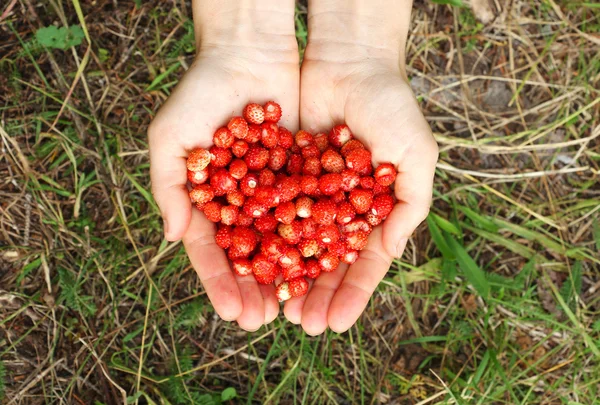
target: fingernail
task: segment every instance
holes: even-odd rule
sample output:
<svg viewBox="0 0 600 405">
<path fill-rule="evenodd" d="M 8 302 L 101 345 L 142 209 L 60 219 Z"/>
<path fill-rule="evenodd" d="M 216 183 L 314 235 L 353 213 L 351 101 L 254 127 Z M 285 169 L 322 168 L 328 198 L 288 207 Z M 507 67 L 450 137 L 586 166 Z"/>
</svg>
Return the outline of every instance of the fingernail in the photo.
<svg viewBox="0 0 600 405">
<path fill-rule="evenodd" d="M 396 257 L 399 258 L 401 257 L 406 246 L 408 239 L 406 238 L 401 238 L 396 247 Z"/>
</svg>

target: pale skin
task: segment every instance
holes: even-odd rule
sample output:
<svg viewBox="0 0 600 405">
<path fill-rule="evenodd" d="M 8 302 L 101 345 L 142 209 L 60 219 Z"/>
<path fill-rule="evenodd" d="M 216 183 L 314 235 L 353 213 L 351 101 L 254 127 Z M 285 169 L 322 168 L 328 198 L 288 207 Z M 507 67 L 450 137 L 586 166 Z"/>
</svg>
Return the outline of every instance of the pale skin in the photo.
<svg viewBox="0 0 600 405">
<path fill-rule="evenodd" d="M 236 1 L 198 0 L 193 2 L 198 48 L 198 57 L 155 118 L 149 130 L 152 186 L 154 195 L 165 221 L 165 238 L 173 241 L 182 238 L 188 254 L 217 313 L 225 320 L 236 321 L 244 330 L 253 331 L 277 318 L 279 307 L 272 286 L 259 286 L 251 275 L 244 278 L 233 275 L 224 253 L 214 242 L 215 227 L 199 211 L 191 207 L 185 184 L 186 179 L 185 158 L 191 148 L 211 146 L 213 132 L 231 116 L 239 113 L 247 102 L 263 102 L 273 99 L 280 103 L 284 111 L 281 124 L 294 131 L 301 127 L 314 132 L 325 130 L 345 121 L 357 137 L 372 151 L 374 163 L 392 162 L 399 172 L 394 189 L 398 203 L 383 225 L 373 230 L 366 248 L 354 264 L 340 266 L 335 272 L 324 274 L 313 283 L 308 295 L 285 302 L 284 313 L 290 322 L 301 325 L 308 335 L 317 335 L 328 329 L 343 333 L 355 323 L 395 257 L 400 257 L 410 236 L 429 211 L 437 152 L 437 146 L 407 82 L 404 70 L 404 49 L 412 2 L 404 0 L 315 0 L 309 3 L 309 31 L 308 44 L 300 73 L 294 29 L 294 2 L 286 0 L 250 0 Z"/>
</svg>

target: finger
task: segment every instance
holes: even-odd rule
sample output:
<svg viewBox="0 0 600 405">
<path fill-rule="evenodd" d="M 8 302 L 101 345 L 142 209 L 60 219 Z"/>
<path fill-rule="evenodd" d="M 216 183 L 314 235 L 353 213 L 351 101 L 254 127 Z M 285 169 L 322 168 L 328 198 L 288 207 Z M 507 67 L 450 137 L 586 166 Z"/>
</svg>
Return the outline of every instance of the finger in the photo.
<svg viewBox="0 0 600 405">
<path fill-rule="evenodd" d="M 327 316 L 329 307 L 332 299 L 343 278 L 348 266 L 342 263 L 334 272 L 326 273 L 322 273 L 315 281 L 304 303 L 302 311 L 301 322 L 302 326 L 306 333 L 313 336 L 318 335 L 324 332 L 328 325 L 328 321 Z"/>
<path fill-rule="evenodd" d="M 382 227 L 376 227 L 370 235 L 367 245 L 360 253 L 357 261 L 350 266 L 334 296 L 331 301 L 327 317 L 329 328 L 338 333 L 345 332 L 355 323 L 364 310 L 377 286 L 386 274 L 390 266 L 392 259 L 385 251 L 382 244 Z"/>
<path fill-rule="evenodd" d="M 183 242 L 191 262 L 199 277 L 210 300 L 219 316 L 223 319 L 229 321 L 237 319 L 242 314 L 242 300 L 239 287 L 230 268 L 224 252 L 214 241 L 215 229 L 213 224 L 208 220 L 198 210 L 194 209 L 188 230 L 183 237 Z"/>
<path fill-rule="evenodd" d="M 284 307 L 284 314 L 287 319 L 292 323 L 297 325 L 301 323 L 302 317 L 302 311 L 308 294 L 299 297 L 295 297 L 285 302 Z M 313 280 L 308 280 L 309 284 L 309 292 L 312 287 Z"/>
<path fill-rule="evenodd" d="M 188 228 L 191 216 L 191 206 L 186 185 L 187 181 L 187 172 L 186 161 L 183 153 L 178 154 L 172 148 L 165 144 L 165 136 L 156 132 L 152 126 L 149 130 L 150 148 L 150 172 L 153 196 L 159 207 L 163 219 L 165 238 L 171 241 L 181 239 Z"/>
<path fill-rule="evenodd" d="M 275 295 L 275 287 L 272 285 L 259 285 L 264 302 L 264 324 L 269 324 L 275 320 L 279 314 L 280 307 Z"/>
<path fill-rule="evenodd" d="M 259 329 L 264 324 L 265 314 L 265 308 L 263 296 L 260 288 L 253 275 L 246 276 L 235 276 L 239 287 L 243 307 L 242 312 L 236 320 L 239 326 L 246 331 L 253 332 Z"/>
</svg>

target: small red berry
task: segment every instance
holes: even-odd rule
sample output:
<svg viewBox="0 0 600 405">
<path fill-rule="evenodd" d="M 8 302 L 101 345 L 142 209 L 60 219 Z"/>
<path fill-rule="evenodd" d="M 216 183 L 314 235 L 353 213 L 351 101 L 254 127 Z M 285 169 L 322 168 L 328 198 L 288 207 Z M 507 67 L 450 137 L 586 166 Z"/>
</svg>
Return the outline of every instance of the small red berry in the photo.
<svg viewBox="0 0 600 405">
<path fill-rule="evenodd" d="M 280 222 L 286 224 L 291 224 L 294 219 L 295 219 L 296 215 L 296 208 L 293 202 L 289 201 L 281 204 L 275 209 L 275 218 Z"/>
<path fill-rule="evenodd" d="M 360 231 L 364 232 L 368 234 L 372 231 L 372 228 L 367 221 L 363 218 L 357 218 L 342 226 L 341 227 L 342 232 L 346 233 L 350 233 Z"/>
<path fill-rule="evenodd" d="M 346 224 L 350 222 L 355 218 L 356 214 L 355 210 L 351 203 L 347 202 L 343 202 L 338 206 L 338 210 L 336 220 L 337 224 Z"/>
<path fill-rule="evenodd" d="M 356 139 L 352 139 L 343 145 L 340 151 L 341 155 L 345 158 L 352 150 L 359 149 L 363 149 L 365 148 L 363 144 L 359 141 Z"/>
<path fill-rule="evenodd" d="M 336 216 L 337 212 L 337 208 L 335 204 L 330 200 L 326 199 L 322 199 L 313 204 L 312 209 L 312 217 L 318 224 L 325 225 L 329 225 L 334 223 Z"/>
<path fill-rule="evenodd" d="M 220 221 L 221 219 L 221 209 L 222 205 L 219 203 L 215 201 L 210 201 L 203 205 L 203 211 L 206 217 L 211 221 L 216 223 Z"/>
<path fill-rule="evenodd" d="M 323 153 L 329 146 L 328 135 L 325 133 L 317 133 L 314 138 L 315 144 L 321 153 Z"/>
<path fill-rule="evenodd" d="M 335 173 L 340 173 L 345 169 L 344 161 L 341 155 L 337 152 L 331 149 L 328 149 L 322 154 L 321 159 L 321 163 L 323 168 L 326 172 Z"/>
<path fill-rule="evenodd" d="M 239 211 L 238 219 L 236 225 L 242 227 L 249 227 L 253 224 L 254 220 L 251 216 L 246 215 L 243 211 Z"/>
<path fill-rule="evenodd" d="M 264 234 L 268 233 L 272 233 L 276 230 L 279 223 L 275 217 L 272 213 L 267 213 L 267 214 L 255 220 L 254 223 L 255 229 Z"/>
<path fill-rule="evenodd" d="M 295 142 L 298 147 L 303 148 L 308 146 L 314 144 L 314 140 L 313 135 L 306 131 L 302 130 L 301 130 L 296 133 L 295 138 Z"/>
<path fill-rule="evenodd" d="M 221 226 L 218 230 L 215 236 L 215 241 L 217 245 L 223 249 L 226 249 L 230 247 L 232 242 L 232 230 L 230 226 Z"/>
<path fill-rule="evenodd" d="M 286 150 L 290 149 L 294 144 L 294 137 L 292 133 L 287 129 L 284 127 L 279 126 L 279 135 L 278 146 L 279 146 Z"/>
<path fill-rule="evenodd" d="M 310 257 L 316 254 L 319 249 L 319 247 L 318 242 L 314 239 L 302 239 L 297 245 L 299 250 L 303 257 Z"/>
<path fill-rule="evenodd" d="M 279 130 L 278 126 L 274 123 L 270 122 L 266 122 L 261 125 L 261 142 L 265 148 L 271 149 L 277 146 L 278 142 L 279 134 Z"/>
<path fill-rule="evenodd" d="M 222 148 L 231 148 L 235 142 L 235 138 L 231 132 L 226 127 L 222 127 L 217 130 L 213 136 L 213 142 L 215 146 Z"/>
<path fill-rule="evenodd" d="M 197 185 L 204 184 L 207 180 L 209 176 L 209 172 L 208 168 L 206 168 L 199 171 L 192 171 L 188 170 L 187 175 L 188 179 L 192 185 Z"/>
<path fill-rule="evenodd" d="M 198 148 L 191 151 L 188 155 L 186 163 L 187 169 L 191 171 L 201 171 L 206 168 L 209 164 L 211 160 L 211 156 L 209 150 Z"/>
<path fill-rule="evenodd" d="M 221 168 L 214 173 L 210 179 L 210 184 L 215 193 L 216 196 L 221 196 L 227 194 L 228 192 L 236 190 L 237 186 L 237 182 L 230 174 L 226 169 Z"/>
<path fill-rule="evenodd" d="M 287 162 L 287 154 L 286 150 L 279 146 L 277 146 L 270 150 L 268 165 L 269 168 L 274 171 L 279 171 L 284 167 Z"/>
<path fill-rule="evenodd" d="M 313 200 L 305 196 L 299 197 L 296 201 L 295 206 L 296 216 L 303 218 L 308 218 L 312 216 L 312 210 Z"/>
<path fill-rule="evenodd" d="M 331 196 L 331 200 L 337 205 L 341 204 L 341 203 L 346 201 L 346 195 L 343 190 L 339 189 L 335 194 Z"/>
<path fill-rule="evenodd" d="M 258 283 L 263 284 L 271 284 L 282 270 L 277 265 L 271 262 L 262 254 L 258 254 L 253 258 L 252 262 L 253 272 L 256 279 Z"/>
<path fill-rule="evenodd" d="M 248 173 L 240 182 L 240 189 L 245 196 L 254 196 L 256 187 L 258 186 L 259 182 L 258 176 L 253 173 Z"/>
<path fill-rule="evenodd" d="M 243 112 L 243 116 L 249 123 L 254 124 L 261 124 L 264 120 L 265 116 L 263 108 L 261 105 L 254 103 L 250 103 L 245 107 Z"/>
<path fill-rule="evenodd" d="M 320 274 L 321 273 L 321 269 L 316 259 L 310 259 L 306 261 L 305 266 L 306 272 L 306 276 L 312 279 L 316 279 Z"/>
<path fill-rule="evenodd" d="M 239 159 L 235 159 L 230 163 L 229 167 L 229 171 L 232 177 L 237 180 L 241 180 L 247 173 L 248 169 L 246 164 L 243 160 Z"/>
<path fill-rule="evenodd" d="M 235 248 L 243 255 L 240 257 L 248 257 L 256 247 L 258 243 L 258 238 L 255 232 L 251 229 L 247 227 L 242 226 L 238 226 L 233 228 L 232 235 L 232 244 L 231 248 Z"/>
<path fill-rule="evenodd" d="M 279 204 L 280 200 L 279 194 L 277 190 L 273 187 L 267 186 L 260 186 L 256 188 L 255 195 L 255 199 L 261 204 L 269 208 L 275 207 Z"/>
<path fill-rule="evenodd" d="M 346 238 L 347 244 L 350 249 L 359 251 L 365 248 L 367 244 L 368 233 L 361 231 L 357 231 L 346 234 Z"/>
<path fill-rule="evenodd" d="M 349 197 L 350 202 L 353 206 L 357 214 L 363 214 L 369 211 L 372 205 L 373 201 L 373 195 L 372 191 L 363 189 L 355 189 L 350 192 Z"/>
<path fill-rule="evenodd" d="M 276 263 L 286 250 L 288 246 L 284 239 L 277 235 L 272 233 L 268 233 L 263 235 L 260 249 L 261 253 L 267 257 L 271 262 Z"/>
<path fill-rule="evenodd" d="M 300 263 L 287 268 L 282 266 L 282 272 L 283 278 L 285 281 L 289 281 L 296 278 L 303 277 L 306 275 L 306 269 L 304 263 L 305 262 L 300 261 Z"/>
<path fill-rule="evenodd" d="M 337 242 L 341 236 L 337 225 L 331 224 L 333 225 L 324 225 L 318 228 L 317 233 L 317 237 L 319 242 L 321 242 L 325 245 Z"/>
<path fill-rule="evenodd" d="M 376 182 L 373 188 L 373 192 L 375 196 L 377 195 L 390 193 L 391 192 L 390 187 L 386 186 L 382 186 L 382 185 Z"/>
<path fill-rule="evenodd" d="M 304 164 L 302 169 L 302 173 L 305 175 L 318 176 L 321 174 L 321 170 L 322 168 L 320 160 L 316 157 L 309 157 L 305 159 Z"/>
<path fill-rule="evenodd" d="M 374 176 L 377 183 L 383 186 L 389 186 L 394 183 L 397 173 L 395 167 L 390 163 L 383 163 L 376 168 Z"/>
<path fill-rule="evenodd" d="M 238 207 L 234 205 L 226 205 L 228 206 L 223 206 L 221 209 L 221 222 L 226 225 L 234 225 L 237 221 L 239 214 L 239 207 Z"/>
<path fill-rule="evenodd" d="M 377 226 L 378 225 L 383 221 L 383 217 L 379 217 L 378 215 L 371 213 L 373 212 L 369 212 L 365 214 L 365 218 L 368 223 L 373 227 Z"/>
<path fill-rule="evenodd" d="M 373 177 L 369 176 L 365 176 L 360 179 L 360 186 L 365 189 L 369 189 L 369 190 L 373 189 L 375 183 L 375 179 Z"/>
<path fill-rule="evenodd" d="M 332 128 L 329 135 L 329 143 L 339 148 L 352 139 L 353 137 L 352 133 L 347 125 L 337 125 Z"/>
<path fill-rule="evenodd" d="M 289 244 L 294 245 L 301 241 L 302 235 L 302 225 L 299 221 L 295 220 L 290 224 L 280 224 L 278 227 L 278 234 Z"/>
<path fill-rule="evenodd" d="M 322 176 L 319 180 L 319 188 L 321 192 L 325 195 L 331 196 L 340 190 L 342 182 L 342 178 L 341 174 L 337 173 L 329 173 Z"/>
<path fill-rule="evenodd" d="M 249 146 L 247 142 L 243 140 L 236 140 L 232 146 L 232 152 L 236 157 L 241 158 L 246 154 L 249 148 Z"/>
<path fill-rule="evenodd" d="M 250 124 L 249 126 L 248 133 L 245 139 L 246 142 L 250 144 L 254 144 L 260 141 L 261 139 L 262 129 L 261 131 L 261 126 L 256 124 Z"/>
<path fill-rule="evenodd" d="M 233 269 L 235 273 L 239 276 L 244 276 L 251 275 L 253 271 L 252 272 L 253 268 L 251 261 L 247 259 L 238 259 L 233 261 Z"/>
<path fill-rule="evenodd" d="M 288 268 L 296 266 L 302 263 L 302 256 L 299 250 L 293 247 L 288 247 L 279 258 L 278 262 L 282 268 Z"/>
<path fill-rule="evenodd" d="M 276 296 L 279 302 L 283 302 L 293 297 L 299 297 L 305 295 L 308 291 L 308 283 L 303 277 L 299 277 L 292 280 L 283 282 L 276 287 Z"/>
<path fill-rule="evenodd" d="M 287 164 L 287 172 L 290 174 L 298 174 L 302 173 L 302 171 L 304 163 L 304 158 L 299 154 L 291 154 L 289 157 Z"/>
<path fill-rule="evenodd" d="M 221 168 L 227 166 L 231 161 L 232 157 L 232 153 L 230 149 L 220 148 L 216 146 L 212 146 L 210 149 L 211 157 L 211 163 L 213 167 Z"/>
<path fill-rule="evenodd" d="M 302 148 L 301 151 L 302 156 L 306 159 L 310 157 L 320 158 L 321 153 L 316 145 L 312 144 Z"/>
<path fill-rule="evenodd" d="M 265 215 L 268 211 L 268 207 L 260 202 L 254 197 L 249 197 L 245 202 L 243 208 L 244 213 L 249 216 L 253 218 L 259 218 Z"/>
<path fill-rule="evenodd" d="M 374 197 L 373 202 L 371 209 L 371 213 L 381 218 L 383 218 L 390 214 L 394 206 L 394 201 L 393 197 L 389 194 L 382 194 Z"/>
<path fill-rule="evenodd" d="M 280 197 L 280 201 L 283 202 L 292 201 L 301 191 L 299 183 L 290 177 L 288 178 L 284 178 L 276 183 L 276 188 L 279 193 Z"/>
<path fill-rule="evenodd" d="M 269 101 L 265 103 L 264 108 L 264 120 L 277 123 L 281 118 L 282 114 L 282 110 L 279 104 L 273 101 Z"/>
<path fill-rule="evenodd" d="M 345 254 L 341 257 L 341 261 L 347 264 L 352 264 L 357 260 L 359 255 L 357 251 L 355 250 L 347 250 Z"/>
<path fill-rule="evenodd" d="M 332 272 L 337 269 L 340 261 L 338 257 L 335 253 L 329 252 L 324 252 L 318 260 L 319 265 L 322 271 L 327 272 Z"/>
<path fill-rule="evenodd" d="M 204 204 L 210 201 L 214 198 L 215 194 L 213 190 L 210 185 L 206 184 L 202 184 L 197 186 L 196 186 L 191 190 L 189 192 L 189 196 L 192 203 Z"/>
<path fill-rule="evenodd" d="M 307 175 L 302 177 L 300 184 L 301 190 L 304 194 L 312 196 L 316 196 L 320 194 L 319 185 L 319 180 L 314 176 Z"/>
<path fill-rule="evenodd" d="M 273 171 L 267 168 L 264 168 L 259 172 L 258 177 L 258 182 L 259 186 L 268 186 L 270 187 L 275 185 L 276 180 L 276 176 L 273 172 Z"/>
<path fill-rule="evenodd" d="M 232 117 L 227 126 L 227 127 L 234 137 L 240 139 L 245 139 L 247 135 L 248 131 L 248 123 L 241 117 Z"/>
<path fill-rule="evenodd" d="M 337 256 L 341 258 L 347 251 L 348 249 L 346 245 L 345 241 L 339 240 L 339 241 L 326 245 L 328 251 L 333 253 L 337 255 Z"/>
<path fill-rule="evenodd" d="M 316 232 L 318 228 L 318 224 L 316 222 L 313 218 L 305 218 L 301 221 L 302 227 L 302 234 L 304 238 L 311 239 L 315 239 L 317 235 Z"/>
<path fill-rule="evenodd" d="M 268 164 L 269 158 L 269 152 L 268 150 L 258 146 L 252 146 L 245 155 L 244 158 L 249 170 L 257 171 L 263 169 Z"/>
<path fill-rule="evenodd" d="M 369 175 L 372 171 L 371 154 L 372 153 L 365 149 L 353 149 L 346 157 L 346 167 L 355 171 L 361 175 Z"/>
<path fill-rule="evenodd" d="M 342 185 L 341 187 L 344 192 L 349 192 L 355 188 L 360 184 L 360 176 L 354 170 L 345 169 L 341 172 L 342 178 Z"/>
</svg>

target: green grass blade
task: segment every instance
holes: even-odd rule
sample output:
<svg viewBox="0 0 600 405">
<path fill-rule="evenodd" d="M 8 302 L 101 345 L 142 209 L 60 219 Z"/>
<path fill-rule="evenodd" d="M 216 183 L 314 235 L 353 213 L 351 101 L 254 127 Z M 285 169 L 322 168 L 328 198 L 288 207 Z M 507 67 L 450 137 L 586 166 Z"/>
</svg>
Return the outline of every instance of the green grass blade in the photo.
<svg viewBox="0 0 600 405">
<path fill-rule="evenodd" d="M 456 241 L 452 236 L 447 235 L 445 239 L 448 245 L 452 250 L 456 256 L 456 259 L 465 276 L 469 283 L 471 283 L 475 289 L 483 298 L 487 298 L 489 295 L 490 287 L 484 272 L 469 255 L 463 246 Z"/>
</svg>

